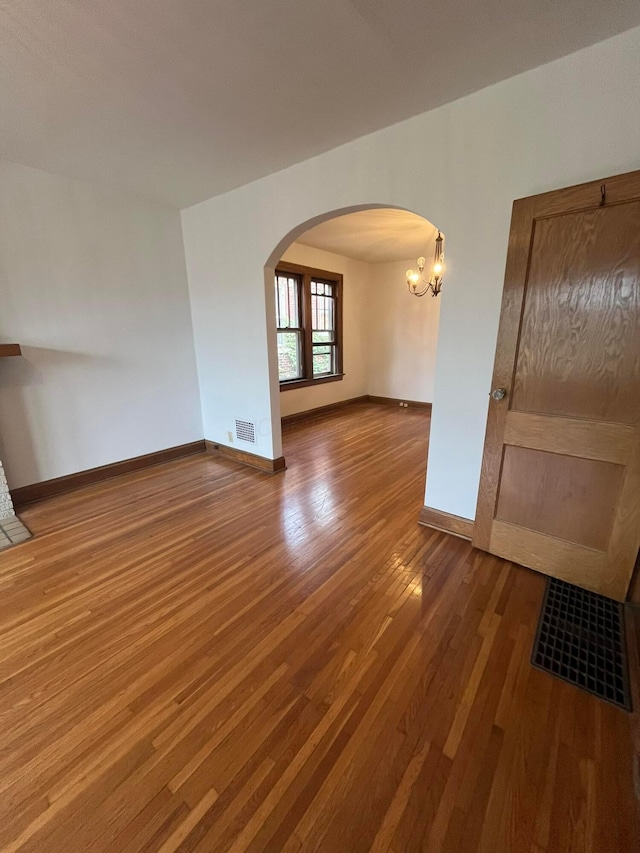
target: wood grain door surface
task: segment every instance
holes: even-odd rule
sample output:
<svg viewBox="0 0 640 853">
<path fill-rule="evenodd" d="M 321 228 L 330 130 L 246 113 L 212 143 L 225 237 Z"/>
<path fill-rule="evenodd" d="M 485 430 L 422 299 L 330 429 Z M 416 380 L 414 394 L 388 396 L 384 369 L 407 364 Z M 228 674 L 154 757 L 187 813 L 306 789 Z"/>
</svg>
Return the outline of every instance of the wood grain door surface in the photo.
<svg viewBox="0 0 640 853">
<path fill-rule="evenodd" d="M 640 171 L 516 201 L 513 210 L 501 316 L 492 387 L 507 391 L 503 399 L 490 402 L 473 543 L 476 547 L 621 601 L 625 598 L 640 545 Z"/>
</svg>

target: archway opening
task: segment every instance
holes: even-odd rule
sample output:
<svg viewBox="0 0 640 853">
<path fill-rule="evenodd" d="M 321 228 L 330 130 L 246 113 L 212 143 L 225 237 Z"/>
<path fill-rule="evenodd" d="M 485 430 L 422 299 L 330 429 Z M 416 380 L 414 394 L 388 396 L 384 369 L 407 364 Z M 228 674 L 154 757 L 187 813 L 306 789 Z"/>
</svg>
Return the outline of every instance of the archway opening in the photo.
<svg viewBox="0 0 640 853">
<path fill-rule="evenodd" d="M 327 414 L 357 402 L 395 407 L 399 412 L 423 413 L 427 432 L 432 403 L 441 295 L 434 298 L 429 291 L 419 299 L 408 288 L 406 272 L 410 267 L 417 272 L 417 258 L 427 258 L 424 277 L 429 278 L 438 230 L 434 224 L 409 210 L 381 205 L 365 205 L 324 214 L 297 226 L 276 246 L 265 266 L 271 392 L 274 438 L 283 426 Z"/>
</svg>

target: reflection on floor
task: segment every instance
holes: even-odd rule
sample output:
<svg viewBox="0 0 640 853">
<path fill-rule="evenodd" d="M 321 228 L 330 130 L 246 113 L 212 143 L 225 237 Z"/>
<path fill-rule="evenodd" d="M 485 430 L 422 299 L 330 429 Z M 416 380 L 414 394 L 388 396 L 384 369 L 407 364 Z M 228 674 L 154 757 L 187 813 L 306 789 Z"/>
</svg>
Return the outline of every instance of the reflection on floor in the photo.
<svg viewBox="0 0 640 853">
<path fill-rule="evenodd" d="M 502 853 L 506 851 L 630 853 L 640 835 L 633 785 L 632 716 L 530 666 L 529 657 L 544 586 L 544 578 L 474 549 L 465 541 L 416 525 L 423 497 L 429 417 L 418 411 L 363 405 L 285 430 L 286 471 L 273 477 L 219 457 L 201 455 L 124 476 L 30 507 L 23 514 L 35 537 L 0 558 L 2 593 L 0 727 L 0 849 L 53 853 L 159 851 L 320 851 L 346 853 L 421 851 Z"/>
</svg>

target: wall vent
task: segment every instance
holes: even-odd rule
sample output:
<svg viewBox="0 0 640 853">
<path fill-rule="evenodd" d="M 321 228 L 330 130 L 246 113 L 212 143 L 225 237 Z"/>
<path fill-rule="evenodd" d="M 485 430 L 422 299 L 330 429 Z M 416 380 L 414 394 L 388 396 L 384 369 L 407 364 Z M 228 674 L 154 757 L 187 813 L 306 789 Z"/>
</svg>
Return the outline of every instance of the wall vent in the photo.
<svg viewBox="0 0 640 853">
<path fill-rule="evenodd" d="M 235 426 L 236 438 L 254 444 L 256 443 L 255 432 L 255 427 L 254 423 L 248 421 L 236 419 L 235 422 Z"/>
</svg>

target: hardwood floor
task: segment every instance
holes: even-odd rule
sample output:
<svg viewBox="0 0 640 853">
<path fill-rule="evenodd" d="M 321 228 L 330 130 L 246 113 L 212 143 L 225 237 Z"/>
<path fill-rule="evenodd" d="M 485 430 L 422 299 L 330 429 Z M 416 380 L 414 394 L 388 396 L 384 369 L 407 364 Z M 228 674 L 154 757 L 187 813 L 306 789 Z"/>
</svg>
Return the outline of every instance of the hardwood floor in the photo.
<svg viewBox="0 0 640 853">
<path fill-rule="evenodd" d="M 363 405 L 285 430 L 286 473 L 273 476 L 204 454 L 138 472 L 34 505 L 21 513 L 35 538 L 0 555 L 2 622 L 0 709 L 0 849 L 45 853 L 165 851 L 305 851 L 399 853 L 406 851 L 501 851 L 625 853 L 636 850 L 640 829 L 633 785 L 633 725 L 637 719 L 530 667 L 528 660 L 544 584 L 543 577 L 473 549 L 466 541 L 416 525 L 422 502 L 429 416 L 423 412 Z"/>
</svg>

